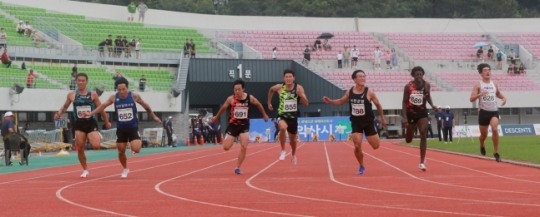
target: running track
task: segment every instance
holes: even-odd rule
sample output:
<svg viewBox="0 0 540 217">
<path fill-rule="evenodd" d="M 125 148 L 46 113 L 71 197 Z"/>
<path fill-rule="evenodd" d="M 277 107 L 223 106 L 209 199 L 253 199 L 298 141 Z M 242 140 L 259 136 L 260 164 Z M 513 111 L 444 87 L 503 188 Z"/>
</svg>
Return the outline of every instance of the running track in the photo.
<svg viewBox="0 0 540 217">
<path fill-rule="evenodd" d="M 427 172 L 418 171 L 418 149 L 383 141 L 380 150 L 371 150 L 370 145 L 364 144 L 366 172 L 363 176 L 356 175 L 357 165 L 353 156 L 351 143 L 310 142 L 300 144 L 298 151 L 298 165 L 292 166 L 288 155 L 286 161 L 278 161 L 279 145 L 275 143 L 250 144 L 242 175 L 233 174 L 239 148 L 236 144 L 230 151 L 225 152 L 218 146 L 210 148 L 171 152 L 129 158 L 130 173 L 128 179 L 120 179 L 121 168 L 117 160 L 102 161 L 89 164 L 90 176 L 84 179 L 78 177 L 81 171 L 78 165 L 67 166 L 0 175 L 0 189 L 2 209 L 2 216 L 371 216 L 538 216 L 540 212 L 540 169 L 445 153 L 428 150 Z"/>
</svg>

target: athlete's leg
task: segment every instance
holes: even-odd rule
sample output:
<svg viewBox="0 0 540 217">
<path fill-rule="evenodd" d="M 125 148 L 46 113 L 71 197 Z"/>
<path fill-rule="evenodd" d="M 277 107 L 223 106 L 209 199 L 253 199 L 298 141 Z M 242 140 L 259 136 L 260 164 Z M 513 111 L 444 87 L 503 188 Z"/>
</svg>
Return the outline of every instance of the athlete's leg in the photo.
<svg viewBox="0 0 540 217">
<path fill-rule="evenodd" d="M 410 123 L 408 124 L 407 125 L 406 130 L 405 134 L 406 132 L 406 143 L 411 143 L 413 139 L 413 138 L 416 128 L 417 123 L 414 124 Z"/>
<path fill-rule="evenodd" d="M 361 133 L 352 133 L 352 139 L 355 147 L 354 150 L 354 154 L 359 164 L 359 166 L 363 166 L 363 159 L 362 144 L 363 134 Z"/>
<path fill-rule="evenodd" d="M 237 168 L 240 168 L 245 158 L 249 141 L 249 132 L 244 132 L 239 135 L 239 139 L 241 147 L 238 157 Z"/>
<path fill-rule="evenodd" d="M 99 131 L 93 131 L 89 133 L 88 132 L 87 137 L 93 149 L 99 149 L 101 145 L 101 133 L 100 135 Z"/>
<path fill-rule="evenodd" d="M 127 168 L 127 158 L 125 153 L 126 149 L 127 143 L 121 143 L 117 142 L 118 158 L 121 164 L 124 169 Z"/>
<path fill-rule="evenodd" d="M 368 142 L 374 150 L 378 149 L 380 146 L 380 139 L 378 135 L 379 134 L 375 134 L 375 135 L 366 136 L 366 138 Z"/>
<path fill-rule="evenodd" d="M 231 135 L 227 132 L 224 139 L 223 143 L 223 147 L 225 151 L 227 151 L 231 148 L 234 143 L 235 137 Z"/>
<path fill-rule="evenodd" d="M 298 140 L 297 136 L 298 136 L 297 134 L 293 134 L 289 133 L 289 140 L 291 141 L 289 141 L 291 148 L 291 155 L 294 156 L 295 156 L 297 144 L 297 138 Z"/>
<path fill-rule="evenodd" d="M 139 139 L 134 139 L 136 140 L 132 140 L 129 142 L 130 144 L 131 151 L 134 153 L 139 153 L 142 147 L 142 141 Z"/>
<path fill-rule="evenodd" d="M 488 129 L 489 125 L 484 126 L 480 125 L 479 128 L 480 132 L 479 143 L 480 141 L 480 146 L 483 147 L 484 147 L 484 144 L 488 134 Z"/>
<path fill-rule="evenodd" d="M 419 129 L 420 139 L 420 163 L 424 163 L 425 162 L 425 158 L 427 147 L 427 127 L 428 121 L 427 117 L 423 117 L 425 118 L 420 118 L 417 123 L 418 129 Z"/>
<path fill-rule="evenodd" d="M 77 151 L 79 161 L 83 169 L 83 170 L 87 170 L 87 166 L 85 152 L 85 147 L 87 139 L 87 135 L 86 133 L 82 131 L 76 130 L 75 133 L 75 144 Z"/>
<path fill-rule="evenodd" d="M 281 150 L 284 152 L 285 150 L 286 134 L 288 126 L 285 120 L 280 120 L 278 124 L 279 126 L 279 141 L 281 146 Z"/>
<path fill-rule="evenodd" d="M 499 143 L 499 135 L 498 131 L 499 119 L 496 117 L 492 117 L 490 121 L 490 123 L 492 134 L 492 140 L 494 148 L 494 153 L 498 153 Z M 486 131 L 487 133 L 487 128 Z"/>
</svg>

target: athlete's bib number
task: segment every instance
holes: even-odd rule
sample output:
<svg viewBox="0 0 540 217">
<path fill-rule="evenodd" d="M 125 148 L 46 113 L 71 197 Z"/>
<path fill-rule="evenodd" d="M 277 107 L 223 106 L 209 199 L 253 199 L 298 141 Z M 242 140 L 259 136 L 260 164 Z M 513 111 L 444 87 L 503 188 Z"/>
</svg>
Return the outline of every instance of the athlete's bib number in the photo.
<svg viewBox="0 0 540 217">
<path fill-rule="evenodd" d="M 76 107 L 77 113 L 77 117 L 80 118 L 85 118 L 85 113 L 90 112 L 91 112 L 91 106 L 87 105 L 83 106 L 78 106 Z"/>
<path fill-rule="evenodd" d="M 482 101 L 488 102 L 492 102 L 495 101 L 495 96 L 493 95 L 484 95 L 486 96 L 482 96 Z"/>
<path fill-rule="evenodd" d="M 118 109 L 117 111 L 118 115 L 118 120 L 121 122 L 125 122 L 133 120 L 134 116 L 133 117 L 133 112 L 132 108 L 126 108 L 122 109 Z"/>
<path fill-rule="evenodd" d="M 411 94 L 410 97 L 409 102 L 414 105 L 422 105 L 423 103 L 423 95 L 421 94 Z"/>
<path fill-rule="evenodd" d="M 364 116 L 365 114 L 365 105 L 363 104 L 352 104 L 351 107 L 352 108 L 351 112 L 353 116 Z"/>
<path fill-rule="evenodd" d="M 297 100 L 293 99 L 295 100 L 285 100 L 284 103 L 284 111 L 287 112 L 296 112 L 297 110 Z"/>
<path fill-rule="evenodd" d="M 248 115 L 248 108 L 246 107 L 235 107 L 234 114 L 234 118 L 239 119 L 247 119 Z"/>
</svg>

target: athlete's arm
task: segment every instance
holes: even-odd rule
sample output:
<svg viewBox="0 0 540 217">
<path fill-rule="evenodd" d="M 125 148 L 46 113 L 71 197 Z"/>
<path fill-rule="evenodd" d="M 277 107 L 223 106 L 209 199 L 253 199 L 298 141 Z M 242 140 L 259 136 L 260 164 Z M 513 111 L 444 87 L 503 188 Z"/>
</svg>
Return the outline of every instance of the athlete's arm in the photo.
<svg viewBox="0 0 540 217">
<path fill-rule="evenodd" d="M 92 111 L 85 116 L 90 117 L 94 115 L 102 112 L 107 107 L 114 103 L 115 95 L 111 95 L 106 101 L 97 107 Z"/>
<path fill-rule="evenodd" d="M 472 90 L 470 98 L 470 102 L 474 102 L 479 98 L 482 96 L 486 95 L 488 92 L 486 91 L 481 93 L 480 90 L 480 83 L 476 83 Z"/>
<path fill-rule="evenodd" d="M 71 104 L 72 100 L 70 96 L 75 93 L 70 91 L 67 95 L 65 103 L 62 106 L 55 114 L 54 119 L 59 119 L 62 114 L 66 111 L 70 104 Z"/>
<path fill-rule="evenodd" d="M 430 84 L 426 82 L 426 88 L 428 92 L 427 97 L 427 102 L 431 105 L 432 109 L 436 110 L 437 111 L 438 109 L 433 103 L 431 96 L 431 89 Z"/>
<path fill-rule="evenodd" d="M 405 121 L 405 123 L 408 123 L 407 112 L 406 113 L 407 105 L 407 104 L 409 100 L 410 95 L 409 90 L 409 84 L 406 84 L 404 88 L 404 91 L 402 103 L 402 122 Z"/>
<path fill-rule="evenodd" d="M 322 101 L 328 104 L 337 105 L 341 105 L 345 104 L 348 100 L 349 96 L 349 90 L 346 90 L 344 94 L 341 98 L 337 99 L 330 99 L 329 97 L 325 96 L 323 96 Z"/>
<path fill-rule="evenodd" d="M 258 99 L 252 95 L 250 95 L 250 100 L 251 104 L 255 105 L 263 115 L 263 118 L 265 122 L 267 122 L 269 118 L 267 114 L 264 109 L 264 108 Z"/>
<path fill-rule="evenodd" d="M 309 104 L 309 100 L 308 100 L 303 87 L 304 86 L 298 85 L 298 95 L 300 98 L 301 103 L 305 106 L 308 106 Z"/>
<path fill-rule="evenodd" d="M 212 123 L 216 123 L 217 121 L 224 112 L 229 108 L 231 103 L 232 103 L 233 97 L 234 96 L 229 96 L 224 103 L 217 113 L 214 117 L 212 117 L 211 121 Z"/>
<path fill-rule="evenodd" d="M 151 115 L 152 119 L 161 124 L 162 122 L 158 116 L 154 113 L 149 105 L 144 101 L 140 95 L 136 93 L 132 93 L 132 96 L 135 102 L 142 106 L 149 115 Z"/>
<path fill-rule="evenodd" d="M 271 103 L 274 92 L 278 92 L 281 88 L 281 84 L 277 84 L 273 86 L 269 89 L 268 93 L 267 102 L 267 106 L 270 111 L 273 111 L 273 107 Z"/>
<path fill-rule="evenodd" d="M 368 100 L 370 100 L 376 106 L 379 117 L 380 115 L 381 126 L 384 128 L 386 128 L 386 122 L 382 106 L 379 101 L 377 96 L 376 96 L 375 92 L 370 89 L 368 89 Z"/>
<path fill-rule="evenodd" d="M 504 106 L 506 103 L 507 98 L 506 100 L 506 98 L 501 92 L 498 85 L 496 84 L 495 83 L 496 91 L 496 95 L 498 98 L 502 100 L 501 105 L 502 106 Z"/>
<path fill-rule="evenodd" d="M 102 118 L 104 122 L 104 124 L 106 129 L 110 129 L 111 128 L 111 124 L 109 120 L 105 111 L 103 109 L 100 113 Z M 92 91 L 92 97 L 94 104 L 98 107 L 102 104 L 99 98 L 99 97 L 95 91 Z"/>
</svg>

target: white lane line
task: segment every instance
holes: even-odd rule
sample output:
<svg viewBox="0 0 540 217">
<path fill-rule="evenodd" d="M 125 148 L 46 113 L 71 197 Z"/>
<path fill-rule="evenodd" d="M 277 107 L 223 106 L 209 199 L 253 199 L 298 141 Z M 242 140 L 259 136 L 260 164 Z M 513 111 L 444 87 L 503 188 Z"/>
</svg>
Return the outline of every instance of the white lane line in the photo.
<svg viewBox="0 0 540 217">
<path fill-rule="evenodd" d="M 233 209 L 260 213 L 281 215 L 286 216 L 309 217 L 306 215 L 302 215 L 290 213 L 269 211 L 236 206 L 233 206 L 215 203 L 197 200 L 184 197 L 177 195 L 171 194 L 166 192 L 161 189 L 161 186 L 166 183 L 189 175 L 204 171 L 227 163 L 232 162 L 238 160 L 235 158 L 230 160 L 229 160 L 218 163 L 196 170 L 162 181 L 155 185 L 154 189 L 158 192 L 162 194 L 173 198 L 204 205 Z M 254 152 L 247 155 L 248 156 L 254 155 L 268 150 L 276 148 L 277 147 L 272 147 Z"/>
</svg>

